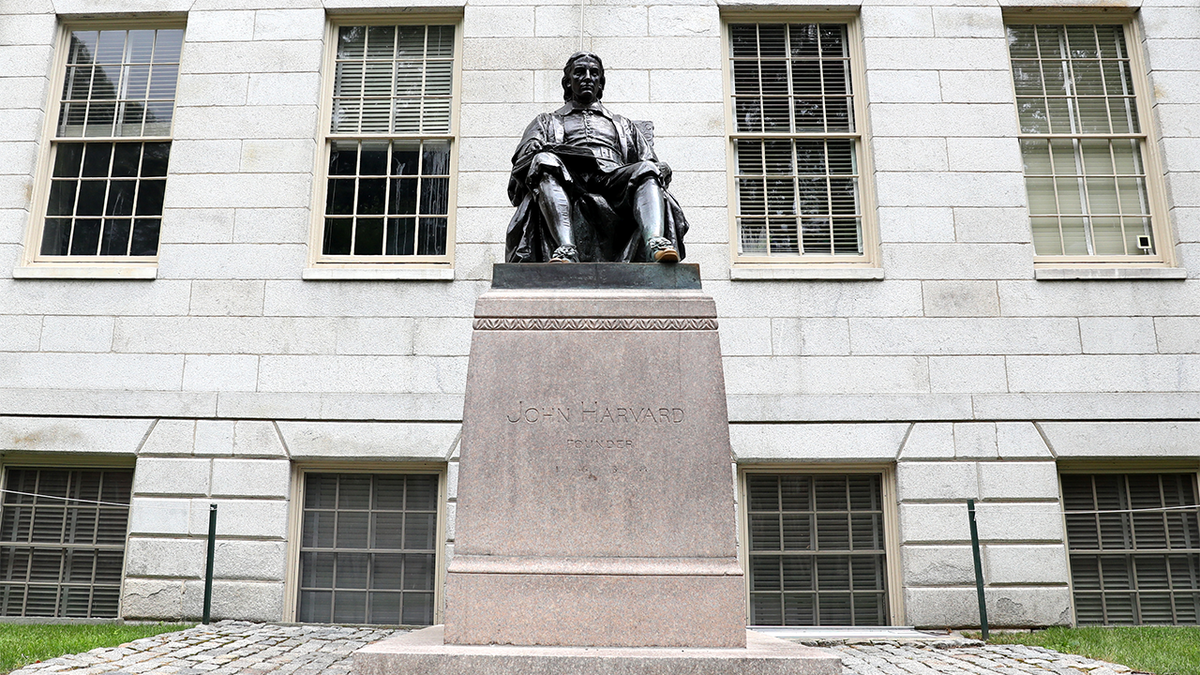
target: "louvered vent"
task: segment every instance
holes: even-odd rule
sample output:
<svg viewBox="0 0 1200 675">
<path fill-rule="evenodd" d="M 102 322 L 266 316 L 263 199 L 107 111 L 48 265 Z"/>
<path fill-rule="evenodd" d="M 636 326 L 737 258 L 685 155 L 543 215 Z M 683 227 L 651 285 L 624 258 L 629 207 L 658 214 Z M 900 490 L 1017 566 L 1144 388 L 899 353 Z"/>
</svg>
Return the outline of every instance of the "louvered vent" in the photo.
<svg viewBox="0 0 1200 675">
<path fill-rule="evenodd" d="M 751 474 L 747 476 L 748 496 L 750 567 L 750 619 L 752 625 L 802 626 L 807 625 L 885 625 L 888 620 L 881 484 L 880 475 L 785 474 L 781 475 Z"/>
<path fill-rule="evenodd" d="M 309 474 L 305 476 L 304 514 L 300 564 L 301 591 L 298 616 L 301 622 L 317 622 L 428 625 L 433 623 L 438 493 L 437 475 Z"/>
<path fill-rule="evenodd" d="M 1200 613 L 1200 509 L 1175 509 L 1129 513 L 1119 511 L 1197 505 L 1196 474 L 1063 474 L 1062 483 L 1077 623 L 1082 624 L 1196 624 Z"/>
<path fill-rule="evenodd" d="M 0 612 L 1 616 L 94 618 L 117 617 L 133 472 L 129 470 L 72 470 L 25 468 L 10 468 L 6 471 L 3 498 L 0 502 Z"/>
</svg>

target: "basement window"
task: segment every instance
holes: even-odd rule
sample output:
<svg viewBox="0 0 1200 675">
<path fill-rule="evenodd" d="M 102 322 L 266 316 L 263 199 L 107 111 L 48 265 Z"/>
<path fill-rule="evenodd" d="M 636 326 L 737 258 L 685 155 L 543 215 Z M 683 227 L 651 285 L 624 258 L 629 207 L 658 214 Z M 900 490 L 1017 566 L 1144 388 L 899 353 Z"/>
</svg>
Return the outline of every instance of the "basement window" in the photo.
<svg viewBox="0 0 1200 675">
<path fill-rule="evenodd" d="M 888 625 L 882 478 L 879 474 L 752 474 L 747 474 L 749 616 L 751 625 L 763 626 L 866 625 Z"/>
<path fill-rule="evenodd" d="M 129 470 L 74 470 L 43 468 L 11 467 L 4 472 L 4 490 L 0 504 L 0 616 L 23 617 L 114 618 L 118 613 L 133 471 Z"/>
<path fill-rule="evenodd" d="M 362 474 L 307 473 L 304 480 L 303 525 L 300 560 L 299 622 L 428 625 L 434 623 L 437 525 L 439 491 L 438 474 Z"/>
<path fill-rule="evenodd" d="M 1077 624 L 1196 624 L 1200 613 L 1200 522 L 1195 473 L 1065 474 L 1061 477 Z"/>
</svg>

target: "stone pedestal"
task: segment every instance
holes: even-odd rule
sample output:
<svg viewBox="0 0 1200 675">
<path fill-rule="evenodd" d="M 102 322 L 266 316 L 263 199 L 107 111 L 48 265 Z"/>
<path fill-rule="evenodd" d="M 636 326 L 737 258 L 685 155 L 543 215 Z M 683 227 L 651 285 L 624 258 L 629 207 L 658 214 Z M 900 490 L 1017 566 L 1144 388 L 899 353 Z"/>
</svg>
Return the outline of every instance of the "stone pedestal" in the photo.
<svg viewBox="0 0 1200 675">
<path fill-rule="evenodd" d="M 449 644 L 704 647 L 739 647 L 745 644 L 744 585 L 737 559 L 732 469 L 723 377 L 713 300 L 701 292 L 695 266 L 522 265 L 499 268 L 493 289 L 478 299 L 470 357 L 460 465 L 455 551 L 446 579 L 445 641 Z"/>
<path fill-rule="evenodd" d="M 701 291 L 695 265 L 497 265 L 491 290 L 478 299 L 470 356 L 462 437 L 454 554 L 446 578 L 444 625 L 393 638 L 357 651 L 354 666 L 360 675 L 501 674 L 740 674 L 794 673 L 836 675 L 842 671 L 837 655 L 746 631 L 743 575 L 737 560 L 733 473 L 723 376 L 714 301 Z"/>
</svg>

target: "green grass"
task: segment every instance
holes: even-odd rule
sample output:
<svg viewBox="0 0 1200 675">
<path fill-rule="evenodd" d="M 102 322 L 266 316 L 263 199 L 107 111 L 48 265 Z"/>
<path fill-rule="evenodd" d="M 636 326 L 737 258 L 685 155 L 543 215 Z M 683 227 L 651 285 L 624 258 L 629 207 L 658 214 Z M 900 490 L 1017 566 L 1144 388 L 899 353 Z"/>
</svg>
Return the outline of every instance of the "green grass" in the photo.
<svg viewBox="0 0 1200 675">
<path fill-rule="evenodd" d="M 1142 626 L 1128 627 L 1051 628 L 1034 632 L 992 633 L 989 640 L 990 644 L 1021 644 L 1046 647 L 1061 652 L 1079 655 L 1125 665 L 1136 670 L 1165 675 L 1200 675 L 1200 627 L 1161 627 Z"/>
<path fill-rule="evenodd" d="M 100 647 L 111 647 L 149 636 L 190 628 L 194 624 L 156 624 L 134 625 L 101 624 L 45 625 L 28 625 L 0 623 L 0 675 L 28 664 L 67 654 L 83 652 Z"/>
</svg>

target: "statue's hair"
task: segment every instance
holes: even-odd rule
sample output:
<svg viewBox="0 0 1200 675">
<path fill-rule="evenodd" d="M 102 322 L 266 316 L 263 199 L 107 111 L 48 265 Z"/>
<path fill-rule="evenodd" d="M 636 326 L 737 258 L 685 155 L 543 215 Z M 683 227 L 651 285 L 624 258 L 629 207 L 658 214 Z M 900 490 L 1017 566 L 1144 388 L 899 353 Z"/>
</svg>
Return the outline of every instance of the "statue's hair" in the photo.
<svg viewBox="0 0 1200 675">
<path fill-rule="evenodd" d="M 564 75 L 562 79 L 563 95 L 564 100 L 570 100 L 572 96 L 570 85 L 570 75 L 575 62 L 582 58 L 590 58 L 596 61 L 600 68 L 600 75 L 596 92 L 596 99 L 598 100 L 602 98 L 603 91 L 605 84 L 604 68 L 602 60 L 594 53 L 581 51 L 573 54 L 569 57 L 563 69 Z"/>
</svg>

